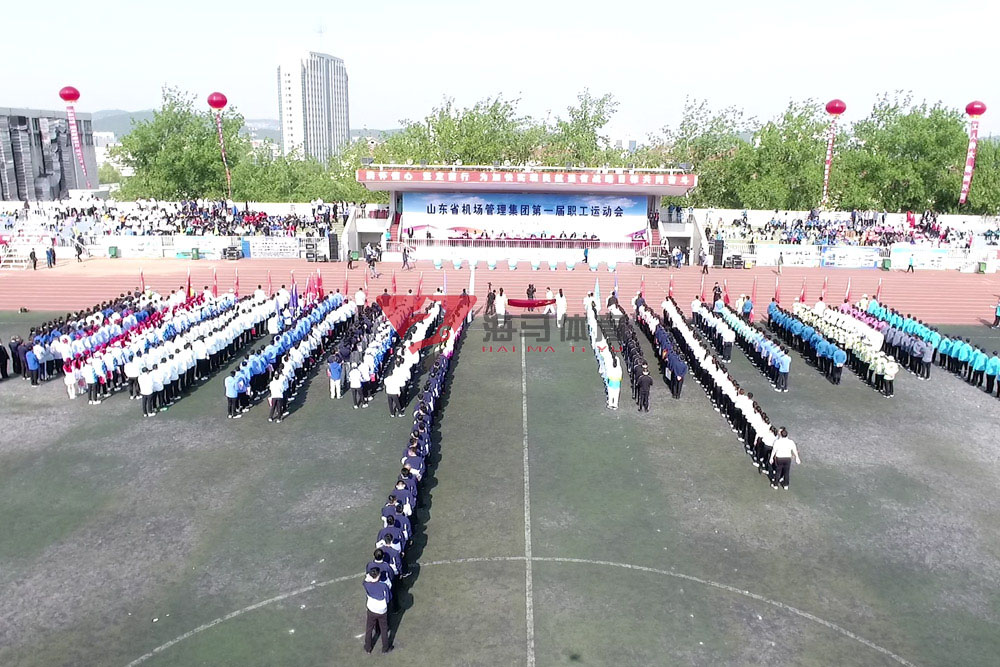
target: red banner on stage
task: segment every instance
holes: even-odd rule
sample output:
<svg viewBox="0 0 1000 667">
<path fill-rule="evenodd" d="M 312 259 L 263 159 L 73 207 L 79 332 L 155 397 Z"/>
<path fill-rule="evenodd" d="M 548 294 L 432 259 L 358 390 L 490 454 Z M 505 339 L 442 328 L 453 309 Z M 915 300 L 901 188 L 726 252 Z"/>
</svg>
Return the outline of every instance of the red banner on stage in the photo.
<svg viewBox="0 0 1000 667">
<path fill-rule="evenodd" d="M 508 299 L 507 304 L 508 306 L 525 308 L 531 308 L 542 307 L 555 304 L 555 299 Z"/>
</svg>

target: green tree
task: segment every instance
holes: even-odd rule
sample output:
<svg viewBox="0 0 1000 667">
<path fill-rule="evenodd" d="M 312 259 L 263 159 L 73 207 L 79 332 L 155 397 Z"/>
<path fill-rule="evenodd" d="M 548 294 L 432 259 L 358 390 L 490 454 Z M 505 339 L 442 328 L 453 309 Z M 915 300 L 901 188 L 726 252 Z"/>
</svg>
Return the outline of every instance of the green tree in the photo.
<svg viewBox="0 0 1000 667">
<path fill-rule="evenodd" d="M 735 208 L 743 207 L 732 170 L 734 154 L 748 145 L 746 140 L 757 127 L 755 120 L 736 107 L 728 107 L 714 113 L 705 101 L 687 99 L 685 103 L 681 121 L 676 128 L 664 127 L 661 136 L 653 138 L 653 143 L 663 146 L 670 158 L 666 163 L 670 166 L 685 165 L 699 176 L 699 185 L 689 198 L 677 200 L 676 203 Z"/>
<path fill-rule="evenodd" d="M 121 173 L 112 163 L 106 162 L 98 166 L 98 181 L 102 184 L 118 184 L 122 182 L 123 178 Z"/>
<path fill-rule="evenodd" d="M 993 137 L 981 140 L 978 145 L 976 163 L 967 203 L 961 210 L 986 215 L 1000 215 L 1000 138 Z"/>
<path fill-rule="evenodd" d="M 754 133 L 752 143 L 739 145 L 732 155 L 726 177 L 732 180 L 738 194 L 737 198 L 742 207 L 764 209 L 807 210 L 819 204 L 821 197 L 826 125 L 822 106 L 811 100 L 801 103 L 791 102 L 781 116 L 766 123 Z"/>
<path fill-rule="evenodd" d="M 547 164 L 562 164 L 566 162 L 588 166 L 601 166 L 607 158 L 617 161 L 609 150 L 609 139 L 602 132 L 616 112 L 619 104 L 609 92 L 597 98 L 586 89 L 577 95 L 577 104 L 569 106 L 565 117 L 558 117 L 551 129 L 544 129 L 538 138 L 545 140 L 537 155 Z"/>
<path fill-rule="evenodd" d="M 221 160 L 215 117 L 213 111 L 196 109 L 194 96 L 171 88 L 164 88 L 162 105 L 151 120 L 134 124 L 131 132 L 122 139 L 122 146 L 112 149 L 111 155 L 134 170 L 134 175 L 125 182 L 119 195 L 123 198 L 143 198 L 174 199 L 190 197 L 224 197 L 227 191 L 224 167 Z M 230 105 L 222 115 L 223 132 L 230 169 L 236 170 L 249 153 L 249 140 L 240 134 L 244 118 Z"/>
<path fill-rule="evenodd" d="M 853 125 L 844 152 L 839 156 L 834 179 L 834 201 L 844 208 L 881 208 L 891 211 L 921 211 L 928 209 L 945 212 L 956 210 L 964 165 L 967 140 L 963 114 L 959 110 L 948 108 L 939 103 L 914 105 L 908 95 L 898 93 L 891 97 L 885 94 L 877 101 L 870 115 Z"/>
</svg>

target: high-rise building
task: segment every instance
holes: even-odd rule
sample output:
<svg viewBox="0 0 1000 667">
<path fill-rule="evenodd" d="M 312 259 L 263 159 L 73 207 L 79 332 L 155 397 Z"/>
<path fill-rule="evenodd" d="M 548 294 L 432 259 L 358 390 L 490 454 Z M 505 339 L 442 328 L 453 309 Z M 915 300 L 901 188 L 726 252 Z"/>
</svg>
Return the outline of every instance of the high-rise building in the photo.
<svg viewBox="0 0 1000 667">
<path fill-rule="evenodd" d="M 277 76 L 281 133 L 281 150 L 285 156 L 295 152 L 299 155 L 313 157 L 325 163 L 349 142 L 348 77 L 343 59 L 312 51 L 286 61 L 277 68 Z"/>
<path fill-rule="evenodd" d="M 76 119 L 87 176 L 86 180 L 72 147 L 66 111 L 55 111 L 9 108 L 0 108 L 0 201 L 49 201 L 66 197 L 70 189 L 84 189 L 88 179 L 93 189 L 98 187 L 98 178 L 91 118 L 90 114 L 77 112 Z"/>
</svg>

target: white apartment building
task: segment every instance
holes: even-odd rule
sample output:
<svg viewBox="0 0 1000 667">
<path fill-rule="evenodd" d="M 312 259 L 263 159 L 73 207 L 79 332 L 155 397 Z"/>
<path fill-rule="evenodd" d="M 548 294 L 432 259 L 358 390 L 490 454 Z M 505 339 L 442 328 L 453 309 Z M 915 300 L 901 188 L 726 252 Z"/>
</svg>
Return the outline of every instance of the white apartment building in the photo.
<svg viewBox="0 0 1000 667">
<path fill-rule="evenodd" d="M 311 51 L 286 61 L 277 68 L 279 119 L 281 130 L 281 150 L 285 156 L 297 151 L 299 155 L 313 157 L 323 162 L 327 161 L 349 142 L 348 78 L 344 61 L 331 55 Z"/>
</svg>

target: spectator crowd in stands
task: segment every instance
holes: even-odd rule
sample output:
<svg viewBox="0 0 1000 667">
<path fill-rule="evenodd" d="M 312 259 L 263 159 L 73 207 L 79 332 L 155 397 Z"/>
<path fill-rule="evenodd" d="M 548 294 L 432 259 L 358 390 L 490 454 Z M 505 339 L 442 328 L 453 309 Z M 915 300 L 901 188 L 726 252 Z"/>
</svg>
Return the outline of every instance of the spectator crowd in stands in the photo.
<svg viewBox="0 0 1000 667">
<path fill-rule="evenodd" d="M 929 244 L 938 247 L 968 248 L 972 245 L 976 234 L 973 230 L 956 228 L 939 221 L 937 212 L 925 211 L 920 217 L 908 211 L 904 221 L 892 222 L 887 211 L 853 211 L 849 213 L 828 214 L 813 210 L 804 217 L 793 217 L 790 212 L 779 213 L 776 209 L 769 221 L 761 225 L 754 225 L 749 221 L 747 213 L 727 224 L 720 218 L 706 229 L 707 238 L 739 241 L 751 244 L 768 243 L 811 245 L 886 246 L 896 243 Z M 981 231 L 984 243 L 995 245 L 1000 241 L 1000 227 Z"/>
<path fill-rule="evenodd" d="M 241 206 L 234 202 L 202 199 L 162 202 L 152 199 L 126 203 L 96 199 L 60 202 L 22 208 L 18 207 L 6 212 L 3 218 L 3 228 L 10 230 L 25 221 L 32 221 L 56 236 L 72 236 L 133 235 L 142 236 L 175 234 L 200 236 L 205 235 L 323 236 L 338 223 L 345 224 L 354 204 L 346 202 L 326 203 L 316 199 L 298 212 L 293 205 L 286 215 L 272 215 L 253 209 L 248 201 Z"/>
</svg>

